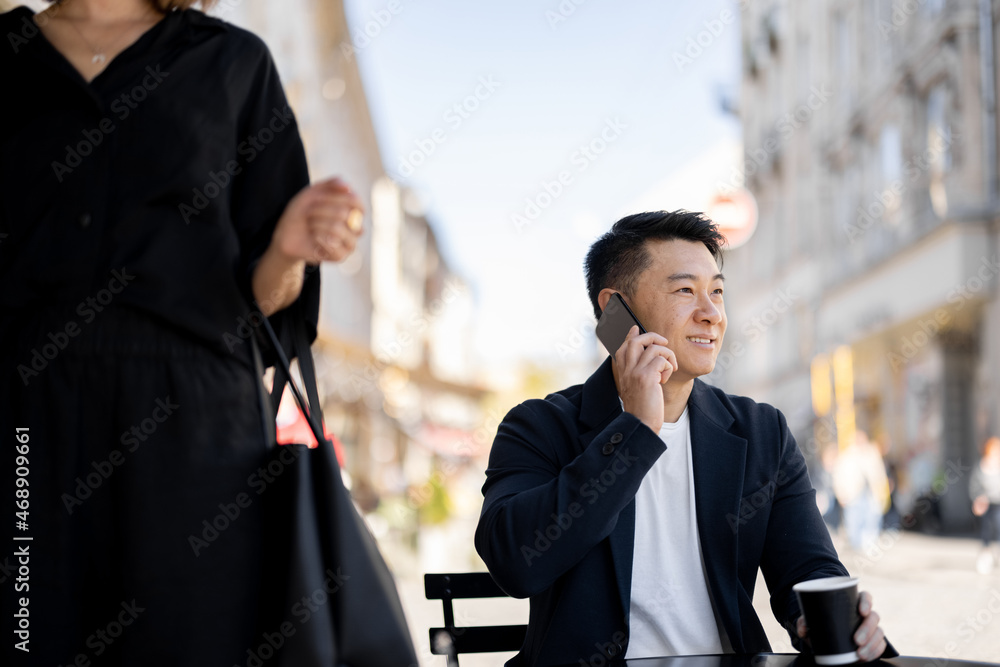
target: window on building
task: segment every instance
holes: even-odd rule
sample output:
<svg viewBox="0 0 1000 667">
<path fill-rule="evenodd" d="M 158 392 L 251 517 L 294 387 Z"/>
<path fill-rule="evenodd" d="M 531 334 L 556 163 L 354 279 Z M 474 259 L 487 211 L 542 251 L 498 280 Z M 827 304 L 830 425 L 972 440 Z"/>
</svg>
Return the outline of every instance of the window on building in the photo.
<svg viewBox="0 0 1000 667">
<path fill-rule="evenodd" d="M 816 85 L 812 78 L 810 51 L 810 42 L 807 34 L 801 34 L 798 38 L 795 68 L 796 68 L 797 80 L 796 84 L 797 90 L 797 98 L 800 103 L 807 98 L 810 93 L 810 86 Z"/>
<path fill-rule="evenodd" d="M 845 164 L 841 186 L 841 195 L 844 205 L 840 212 L 842 217 L 840 224 L 845 233 L 850 230 L 851 234 L 845 236 L 848 242 L 846 248 L 847 252 L 842 265 L 854 269 L 860 264 L 864 256 L 864 248 L 869 242 L 873 229 L 880 225 L 881 221 L 871 222 L 861 217 L 859 210 L 862 206 L 867 207 L 871 196 L 865 187 L 864 168 L 863 159 Z M 852 139 L 852 151 L 860 157 L 864 155 L 864 148 L 857 139 Z"/>
<path fill-rule="evenodd" d="M 853 102 L 853 70 L 852 66 L 854 47 L 849 18 L 845 13 L 839 13 L 834 16 L 833 27 L 833 46 L 834 50 L 833 59 L 840 81 L 840 87 L 843 92 L 839 97 L 843 110 L 848 110 Z"/>
<path fill-rule="evenodd" d="M 924 0 L 923 5 L 924 12 L 928 16 L 934 16 L 942 12 L 946 3 L 946 0 Z"/>
<path fill-rule="evenodd" d="M 763 192 L 757 193 L 759 209 L 758 225 L 755 233 L 754 258 L 755 262 L 753 269 L 754 278 L 763 281 L 768 280 L 772 274 L 776 265 L 775 238 L 775 231 L 772 202 L 769 195 Z"/>
<path fill-rule="evenodd" d="M 948 119 L 948 93 L 946 85 L 940 83 L 930 91 L 927 97 L 926 113 L 927 119 L 927 149 L 932 175 L 945 173 L 951 170 L 952 163 L 952 154 L 951 150 L 952 132 Z"/>
<path fill-rule="evenodd" d="M 775 254 L 775 262 L 777 266 L 783 266 L 788 263 L 789 255 L 789 249 L 793 242 L 793 232 L 786 223 L 785 208 L 783 201 L 778 201 L 774 207 L 772 221 L 774 228 Z M 781 187 L 779 183 L 779 192 Z"/>
<path fill-rule="evenodd" d="M 901 137 L 899 128 L 893 124 L 886 124 L 881 130 L 879 142 L 880 172 L 883 186 L 888 186 L 902 179 L 902 158 Z"/>
<path fill-rule="evenodd" d="M 872 24 L 873 54 L 876 61 L 874 65 L 881 69 L 886 69 L 891 66 L 894 58 L 894 51 L 900 26 L 893 20 L 893 0 L 869 0 L 873 20 Z"/>
<path fill-rule="evenodd" d="M 884 208 L 883 214 L 886 223 L 894 224 L 898 222 L 897 212 L 901 204 L 901 196 L 904 188 L 901 137 L 899 127 L 888 122 L 880 131 L 878 150 L 878 163 L 879 186 L 877 191 L 871 194 L 873 207 L 879 204 Z"/>
<path fill-rule="evenodd" d="M 817 204 L 816 199 L 805 194 L 811 184 L 808 179 L 799 180 L 799 191 L 796 202 L 795 225 L 797 232 L 797 251 L 801 254 L 807 254 L 812 253 L 816 229 L 822 227 L 823 222 L 821 217 L 825 211 L 825 207 Z"/>
<path fill-rule="evenodd" d="M 834 59 L 841 74 L 845 74 L 849 66 L 850 48 L 850 36 L 847 23 L 847 17 L 842 13 L 836 15 L 833 22 L 834 36 Z"/>
<path fill-rule="evenodd" d="M 778 9 L 775 6 L 762 17 L 762 31 L 766 40 L 769 52 L 773 55 L 777 55 L 780 50 L 780 39 L 778 22 L 779 20 L 777 13 Z"/>
<path fill-rule="evenodd" d="M 853 193 L 849 192 L 847 181 L 847 175 L 844 169 L 841 169 L 833 175 L 833 182 L 832 191 L 834 195 L 832 199 L 832 217 L 837 233 L 835 239 L 837 248 L 842 248 L 853 240 L 850 228 L 851 223 L 850 216 L 850 202 L 853 198 Z"/>
<path fill-rule="evenodd" d="M 938 218 L 945 218 L 948 209 L 945 182 L 945 175 L 952 169 L 952 132 L 948 112 L 949 96 L 946 84 L 939 84 L 930 91 L 927 98 L 926 111 L 927 125 L 926 150 L 923 156 L 924 165 L 929 172 L 928 191 L 932 207 Z"/>
</svg>

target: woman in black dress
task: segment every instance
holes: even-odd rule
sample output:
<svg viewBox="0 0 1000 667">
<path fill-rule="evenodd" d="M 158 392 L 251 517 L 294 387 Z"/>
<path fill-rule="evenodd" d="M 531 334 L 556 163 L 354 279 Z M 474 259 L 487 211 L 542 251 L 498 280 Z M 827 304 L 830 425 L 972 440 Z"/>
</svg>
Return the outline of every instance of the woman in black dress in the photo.
<svg viewBox="0 0 1000 667">
<path fill-rule="evenodd" d="M 259 627 L 261 586 L 259 500 L 248 482 L 266 455 L 249 337 L 256 321 L 252 298 L 279 329 L 288 318 L 304 318 L 315 337 L 319 288 L 318 262 L 344 259 L 357 243 L 360 201 L 336 178 L 310 186 L 303 146 L 268 50 L 257 36 L 190 8 L 191 0 L 63 0 L 37 15 L 23 6 L 1 15 L 0 108 L 0 354 L 4 376 L 0 385 L 4 517 L 17 539 L 4 544 L 0 582 L 5 664 L 70 665 L 246 665 L 272 628 Z"/>
</svg>

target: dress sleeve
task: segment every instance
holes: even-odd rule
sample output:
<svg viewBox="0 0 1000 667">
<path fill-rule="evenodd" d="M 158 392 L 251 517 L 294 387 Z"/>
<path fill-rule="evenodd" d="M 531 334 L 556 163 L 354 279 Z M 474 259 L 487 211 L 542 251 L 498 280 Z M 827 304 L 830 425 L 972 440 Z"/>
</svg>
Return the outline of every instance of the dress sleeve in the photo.
<svg viewBox="0 0 1000 667">
<path fill-rule="evenodd" d="M 276 67 L 266 46 L 260 41 L 260 53 L 246 99 L 239 116 L 237 142 L 237 156 L 231 205 L 232 217 L 240 242 L 239 279 L 244 292 L 252 303 L 252 279 L 253 271 L 270 242 L 277 222 L 291 198 L 310 183 L 305 153 L 294 115 L 285 96 Z M 320 272 L 316 266 L 307 266 L 303 289 L 297 300 L 269 318 L 283 344 L 289 344 L 289 327 L 285 324 L 289 318 L 302 318 L 305 322 L 309 342 L 316 339 L 319 306 Z M 265 362 L 272 360 L 265 349 Z"/>
</svg>

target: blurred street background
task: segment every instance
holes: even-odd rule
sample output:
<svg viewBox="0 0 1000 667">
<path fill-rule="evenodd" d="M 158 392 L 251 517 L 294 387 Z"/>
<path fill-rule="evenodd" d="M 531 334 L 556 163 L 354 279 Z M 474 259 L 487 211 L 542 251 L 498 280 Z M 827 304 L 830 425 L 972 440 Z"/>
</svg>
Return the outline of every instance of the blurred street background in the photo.
<svg viewBox="0 0 1000 667">
<path fill-rule="evenodd" d="M 315 348 L 327 423 L 342 443 L 353 494 L 395 572 L 425 665 L 445 664 L 427 653 L 426 627 L 441 623 L 441 605 L 423 600 L 422 573 L 484 569 L 472 545 L 489 451 L 498 423 L 512 406 L 584 380 L 606 355 L 597 340 L 581 268 L 586 248 L 619 217 L 642 210 L 703 209 L 724 226 L 733 246 L 724 259 L 729 327 L 716 369 L 706 381 L 781 408 L 803 452 L 846 565 L 873 594 L 887 632 L 903 654 L 1000 661 L 1000 573 L 980 546 L 969 484 L 987 438 L 1000 434 L 1000 325 L 997 170 L 998 0 L 707 0 L 697 3 L 556 0 L 480 3 L 451 0 L 222 0 L 210 13 L 258 33 L 272 50 L 306 144 L 312 177 L 343 176 L 367 203 L 366 234 L 352 259 L 324 268 L 320 337 Z M 841 503 L 863 461 L 878 463 L 871 497 L 883 521 L 852 547 Z M 526 602 L 506 600 L 458 613 L 470 623 L 525 622 Z M 782 631 L 771 623 L 774 650 L 791 650 Z M 762 581 L 757 597 L 762 620 L 771 620 Z M 462 664 L 501 665 L 497 654 Z"/>
</svg>

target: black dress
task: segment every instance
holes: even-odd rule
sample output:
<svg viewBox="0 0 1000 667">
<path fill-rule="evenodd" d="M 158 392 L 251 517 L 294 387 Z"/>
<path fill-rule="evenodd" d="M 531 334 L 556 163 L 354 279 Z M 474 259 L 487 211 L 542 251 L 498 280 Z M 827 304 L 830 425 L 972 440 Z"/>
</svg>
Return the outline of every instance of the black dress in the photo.
<svg viewBox="0 0 1000 667">
<path fill-rule="evenodd" d="M 193 10 L 170 12 L 88 84 L 34 26 L 29 8 L 1 14 L 0 103 L 0 406 L 2 513 L 8 536 L 0 552 L 4 664 L 63 665 L 247 665 L 265 639 L 259 626 L 261 524 L 255 474 L 266 449 L 248 340 L 255 318 L 249 305 L 251 272 L 288 200 L 309 182 L 303 146 L 269 52 L 257 36 Z M 319 272 L 310 272 L 298 302 L 271 318 L 278 327 L 288 317 L 305 318 L 315 337 L 319 288 Z M 27 653 L 14 630 L 28 625 Z"/>
</svg>

